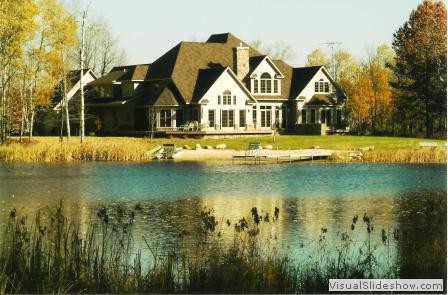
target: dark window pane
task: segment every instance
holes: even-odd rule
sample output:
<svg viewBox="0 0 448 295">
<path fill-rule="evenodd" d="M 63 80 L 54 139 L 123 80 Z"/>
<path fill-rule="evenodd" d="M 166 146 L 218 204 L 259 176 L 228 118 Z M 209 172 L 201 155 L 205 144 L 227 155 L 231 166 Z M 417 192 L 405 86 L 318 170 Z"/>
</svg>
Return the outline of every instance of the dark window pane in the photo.
<svg viewBox="0 0 448 295">
<path fill-rule="evenodd" d="M 316 110 L 312 109 L 311 110 L 311 120 L 310 118 L 311 123 L 315 123 L 316 121 Z"/>
<path fill-rule="evenodd" d="M 246 123 L 246 111 L 244 110 L 240 110 L 239 113 L 239 127 L 245 127 Z"/>
<path fill-rule="evenodd" d="M 209 119 L 209 127 L 214 127 L 215 125 L 215 110 L 210 110 L 208 111 Z"/>
</svg>

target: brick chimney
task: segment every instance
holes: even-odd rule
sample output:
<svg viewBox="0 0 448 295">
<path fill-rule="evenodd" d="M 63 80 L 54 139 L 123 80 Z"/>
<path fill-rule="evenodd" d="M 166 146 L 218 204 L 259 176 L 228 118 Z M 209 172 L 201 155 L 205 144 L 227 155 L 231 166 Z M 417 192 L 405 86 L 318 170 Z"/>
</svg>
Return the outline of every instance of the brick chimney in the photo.
<svg viewBox="0 0 448 295">
<path fill-rule="evenodd" d="M 244 46 L 240 42 L 240 46 L 233 48 L 233 70 L 234 72 L 241 81 L 244 79 L 249 72 L 249 47 Z"/>
</svg>

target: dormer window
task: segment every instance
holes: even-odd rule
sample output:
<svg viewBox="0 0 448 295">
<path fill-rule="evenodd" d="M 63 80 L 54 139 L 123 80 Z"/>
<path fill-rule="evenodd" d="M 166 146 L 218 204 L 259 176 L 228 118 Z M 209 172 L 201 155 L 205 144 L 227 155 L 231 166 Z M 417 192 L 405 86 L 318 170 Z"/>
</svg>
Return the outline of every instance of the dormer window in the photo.
<svg viewBox="0 0 448 295">
<path fill-rule="evenodd" d="M 261 93 L 271 93 L 271 76 L 270 74 L 265 72 L 265 73 L 262 74 L 260 78 L 261 82 Z"/>
<path fill-rule="evenodd" d="M 315 92 L 325 93 L 329 93 L 330 91 L 330 87 L 329 82 L 325 82 L 323 81 L 325 80 L 321 79 L 317 82 L 315 82 Z"/>
<path fill-rule="evenodd" d="M 232 103 L 231 98 L 232 100 L 231 93 L 229 90 L 225 90 L 223 93 L 223 104 L 226 105 L 231 105 Z"/>
</svg>

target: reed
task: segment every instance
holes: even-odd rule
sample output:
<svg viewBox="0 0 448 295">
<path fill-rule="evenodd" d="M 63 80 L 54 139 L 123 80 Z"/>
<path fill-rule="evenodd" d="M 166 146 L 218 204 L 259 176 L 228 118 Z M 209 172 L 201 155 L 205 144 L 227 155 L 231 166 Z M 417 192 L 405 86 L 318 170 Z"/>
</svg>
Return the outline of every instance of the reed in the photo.
<svg viewBox="0 0 448 295">
<path fill-rule="evenodd" d="M 394 151 L 377 151 L 365 152 L 362 157 L 363 161 L 370 162 L 377 162 L 400 163 L 447 163 L 447 156 L 445 148 L 437 148 L 435 149 L 405 149 Z"/>
<path fill-rule="evenodd" d="M 109 140 L 105 139 L 99 140 L 90 140 L 82 145 L 74 139 L 70 143 L 65 142 L 61 143 L 54 138 L 53 140 L 36 141 L 31 143 L 25 144 L 14 143 L 4 146 L 0 146 L 0 161 L 11 162 L 60 162 L 83 161 L 141 161 L 149 159 L 146 153 L 149 150 L 148 143 L 140 139 L 129 138 L 125 138 L 118 140 Z"/>
<path fill-rule="evenodd" d="M 331 155 L 330 161 L 341 163 L 357 162 L 376 163 L 441 163 L 439 164 L 447 163 L 447 156 L 446 149 L 441 147 L 433 149 L 409 148 L 394 150 L 384 150 L 362 151 L 350 151 L 336 152 Z"/>
<path fill-rule="evenodd" d="M 356 215 L 351 226 L 344 233 L 331 233 L 324 227 L 316 243 L 317 256 L 294 260 L 286 254 L 280 254 L 271 247 L 266 247 L 266 241 L 260 238 L 260 223 L 268 224 L 276 220 L 278 209 L 274 213 L 273 218 L 259 216 L 256 208 L 252 208 L 252 217 L 243 218 L 234 225 L 235 233 L 232 245 L 226 246 L 222 243 L 220 232 L 222 226 L 233 226 L 228 223 L 219 224 L 211 211 L 201 212 L 202 227 L 195 235 L 200 237 L 196 245 L 185 247 L 182 243 L 162 253 L 151 245 L 158 242 L 144 239 L 150 254 L 144 257 L 143 249 L 137 249 L 132 233 L 134 219 L 139 210 L 133 211 L 119 206 L 108 208 L 100 207 L 85 230 L 81 231 L 79 226 L 65 218 L 61 203 L 57 209 L 46 211 L 38 211 L 32 220 L 22 216 L 14 209 L 11 213 L 1 238 L 0 257 L 0 293 L 178 293 L 320 293 L 328 291 L 328 278 L 396 278 L 403 270 L 393 266 L 378 272 L 374 254 L 374 243 L 384 243 L 393 237 L 383 231 L 374 230 L 371 217 L 365 216 L 361 222 Z M 355 228 L 370 233 L 361 246 L 353 244 L 358 235 Z M 332 245 L 327 242 L 332 234 L 336 234 L 340 242 Z M 431 269 L 430 276 L 439 275 L 440 270 Z M 375 239 L 382 232 L 381 240 Z"/>
</svg>

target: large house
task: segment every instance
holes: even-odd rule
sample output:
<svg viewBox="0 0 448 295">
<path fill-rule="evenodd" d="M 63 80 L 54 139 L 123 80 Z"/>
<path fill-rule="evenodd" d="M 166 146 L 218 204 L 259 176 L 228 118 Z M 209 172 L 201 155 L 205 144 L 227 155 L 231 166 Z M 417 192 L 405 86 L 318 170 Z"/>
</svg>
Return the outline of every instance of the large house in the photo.
<svg viewBox="0 0 448 295">
<path fill-rule="evenodd" d="M 96 117 L 96 121 L 90 123 L 90 129 L 98 133 L 111 134 L 144 134 L 150 132 L 175 135 L 192 133 L 197 135 L 258 134 L 270 134 L 274 129 L 293 133 L 318 134 L 344 127 L 344 112 L 346 97 L 324 66 L 294 68 L 283 61 L 274 59 L 257 51 L 230 33 L 211 35 L 206 42 L 181 42 L 152 63 L 114 68 L 106 75 L 89 84 L 91 95 L 87 102 L 88 111 Z"/>
</svg>

